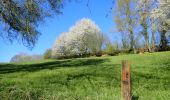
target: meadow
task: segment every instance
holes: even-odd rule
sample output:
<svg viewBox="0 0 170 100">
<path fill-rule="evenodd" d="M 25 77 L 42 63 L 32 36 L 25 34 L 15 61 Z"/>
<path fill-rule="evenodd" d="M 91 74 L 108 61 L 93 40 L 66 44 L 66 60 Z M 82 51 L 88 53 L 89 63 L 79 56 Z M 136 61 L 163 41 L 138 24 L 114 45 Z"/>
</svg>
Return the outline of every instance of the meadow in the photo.
<svg viewBox="0 0 170 100">
<path fill-rule="evenodd" d="M 14 63 L 0 63 L 0 100 L 120 100 L 121 96 L 121 60 L 128 60 L 131 62 L 132 92 L 133 100 L 170 100 L 170 52 L 156 52 L 158 53 L 134 54 L 114 56 L 97 57 L 83 58 L 79 58 L 60 60 L 44 60 L 36 62 Z"/>
</svg>

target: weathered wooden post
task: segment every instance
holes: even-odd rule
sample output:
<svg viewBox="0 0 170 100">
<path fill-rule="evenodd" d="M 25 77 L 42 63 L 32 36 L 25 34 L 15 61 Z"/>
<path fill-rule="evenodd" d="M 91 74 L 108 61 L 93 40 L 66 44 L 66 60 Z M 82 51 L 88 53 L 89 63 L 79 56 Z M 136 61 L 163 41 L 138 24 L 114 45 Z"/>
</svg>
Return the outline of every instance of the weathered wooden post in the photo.
<svg viewBox="0 0 170 100">
<path fill-rule="evenodd" d="M 122 66 L 121 79 L 121 91 L 122 95 L 121 93 L 121 99 L 124 100 L 131 100 L 131 77 L 130 73 L 131 75 L 130 70 L 131 65 L 130 64 L 127 60 L 123 60 L 122 62 Z"/>
</svg>

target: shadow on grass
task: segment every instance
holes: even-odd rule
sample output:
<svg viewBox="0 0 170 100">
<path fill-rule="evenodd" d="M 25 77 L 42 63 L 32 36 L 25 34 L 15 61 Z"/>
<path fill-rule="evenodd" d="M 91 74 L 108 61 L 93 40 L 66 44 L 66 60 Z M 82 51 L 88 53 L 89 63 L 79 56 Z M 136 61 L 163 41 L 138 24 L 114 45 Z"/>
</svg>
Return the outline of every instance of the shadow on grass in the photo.
<svg viewBox="0 0 170 100">
<path fill-rule="evenodd" d="M 94 65 L 92 66 L 98 65 L 108 60 L 109 59 L 71 59 L 67 60 L 59 60 L 48 62 L 33 64 L 7 64 L 0 65 L 0 74 L 9 73 L 24 71 L 32 72 L 34 71 L 38 71 L 44 69 L 54 69 L 60 67 L 78 67 L 87 66 Z"/>
<path fill-rule="evenodd" d="M 132 96 L 132 100 L 138 100 L 139 98 L 139 96 Z"/>
</svg>

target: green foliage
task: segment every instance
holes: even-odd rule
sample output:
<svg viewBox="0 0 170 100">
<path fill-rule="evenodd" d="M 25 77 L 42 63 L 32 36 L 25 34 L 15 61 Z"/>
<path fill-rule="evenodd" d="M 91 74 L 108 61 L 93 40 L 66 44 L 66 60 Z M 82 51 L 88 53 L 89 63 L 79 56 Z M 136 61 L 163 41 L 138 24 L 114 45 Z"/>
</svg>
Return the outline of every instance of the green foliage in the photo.
<svg viewBox="0 0 170 100">
<path fill-rule="evenodd" d="M 0 17 L 1 27 L 4 28 L 5 32 L 0 32 L 0 34 L 3 38 L 7 38 L 11 42 L 15 39 L 21 38 L 22 41 L 24 45 L 30 48 L 32 48 L 35 44 L 37 41 L 40 34 L 38 30 L 37 29 L 38 23 L 43 21 L 44 18 L 47 17 L 55 12 L 55 13 L 59 14 L 62 12 L 60 11 L 63 6 L 63 0 L 62 1 L 60 0 L 0 0 Z M 43 6 L 46 5 L 46 7 Z"/>
<path fill-rule="evenodd" d="M 118 43 L 110 44 L 112 43 L 107 43 L 106 46 L 105 50 L 104 50 L 106 54 L 113 56 L 113 55 L 117 55 L 119 52 L 119 50 Z"/>
<path fill-rule="evenodd" d="M 131 5 L 137 6 L 135 5 L 135 1 L 131 0 L 118 0 L 117 3 L 117 4 L 115 12 L 116 12 L 114 20 L 116 23 L 117 27 L 117 31 L 124 35 L 122 35 L 122 40 L 123 46 L 127 46 L 125 44 L 125 40 L 123 39 L 127 39 L 123 37 L 126 35 L 128 38 L 129 36 L 130 44 L 130 49 L 134 50 L 136 48 L 134 47 L 135 45 L 134 31 L 136 22 L 137 21 L 135 17 L 136 17 L 134 8 L 131 7 Z"/>
<path fill-rule="evenodd" d="M 113 55 L 114 49 L 113 45 L 111 43 L 107 43 L 109 44 L 106 44 L 106 50 L 105 50 L 107 54 L 112 55 Z"/>
<path fill-rule="evenodd" d="M 50 59 L 51 57 L 52 50 L 51 49 L 47 49 L 44 54 L 43 57 L 44 55 L 44 59 Z"/>
<path fill-rule="evenodd" d="M 141 25 L 143 29 L 141 32 L 141 33 L 144 37 L 146 46 L 150 45 L 149 44 L 149 35 L 147 31 L 148 31 L 147 20 L 147 18 L 143 18 L 145 19 L 141 20 Z"/>
<path fill-rule="evenodd" d="M 12 63 L 13 64 L 0 64 L 0 99 L 3 100 L 29 99 L 58 100 L 68 99 L 70 100 L 78 99 L 85 100 L 83 99 L 97 100 L 95 99 L 102 100 L 120 100 L 121 94 L 120 92 L 121 88 L 120 76 L 121 72 L 121 61 L 125 59 L 131 61 L 132 66 L 131 70 L 132 82 L 132 93 L 133 97 L 144 100 L 170 100 L 170 75 L 169 77 L 170 69 L 170 57 L 166 55 L 170 55 L 170 52 L 160 52 L 158 53 L 152 53 L 140 55 L 135 54 L 131 55 L 126 55 L 110 57 L 104 57 L 98 58 L 100 57 L 86 58 L 77 59 L 57 60 L 44 60 L 37 62 L 20 63 L 16 64 Z"/>
</svg>

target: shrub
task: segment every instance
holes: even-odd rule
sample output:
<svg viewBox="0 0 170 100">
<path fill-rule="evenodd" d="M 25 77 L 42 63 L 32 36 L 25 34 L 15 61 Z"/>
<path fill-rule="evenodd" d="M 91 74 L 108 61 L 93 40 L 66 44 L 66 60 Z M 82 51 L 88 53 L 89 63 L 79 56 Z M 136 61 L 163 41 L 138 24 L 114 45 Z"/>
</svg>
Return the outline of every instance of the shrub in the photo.
<svg viewBox="0 0 170 100">
<path fill-rule="evenodd" d="M 52 50 L 51 49 L 47 49 L 44 54 L 44 56 L 43 54 L 44 59 L 50 59 L 51 57 Z"/>
<path fill-rule="evenodd" d="M 98 57 L 101 57 L 102 56 L 102 52 L 98 52 L 94 54 Z"/>
</svg>

